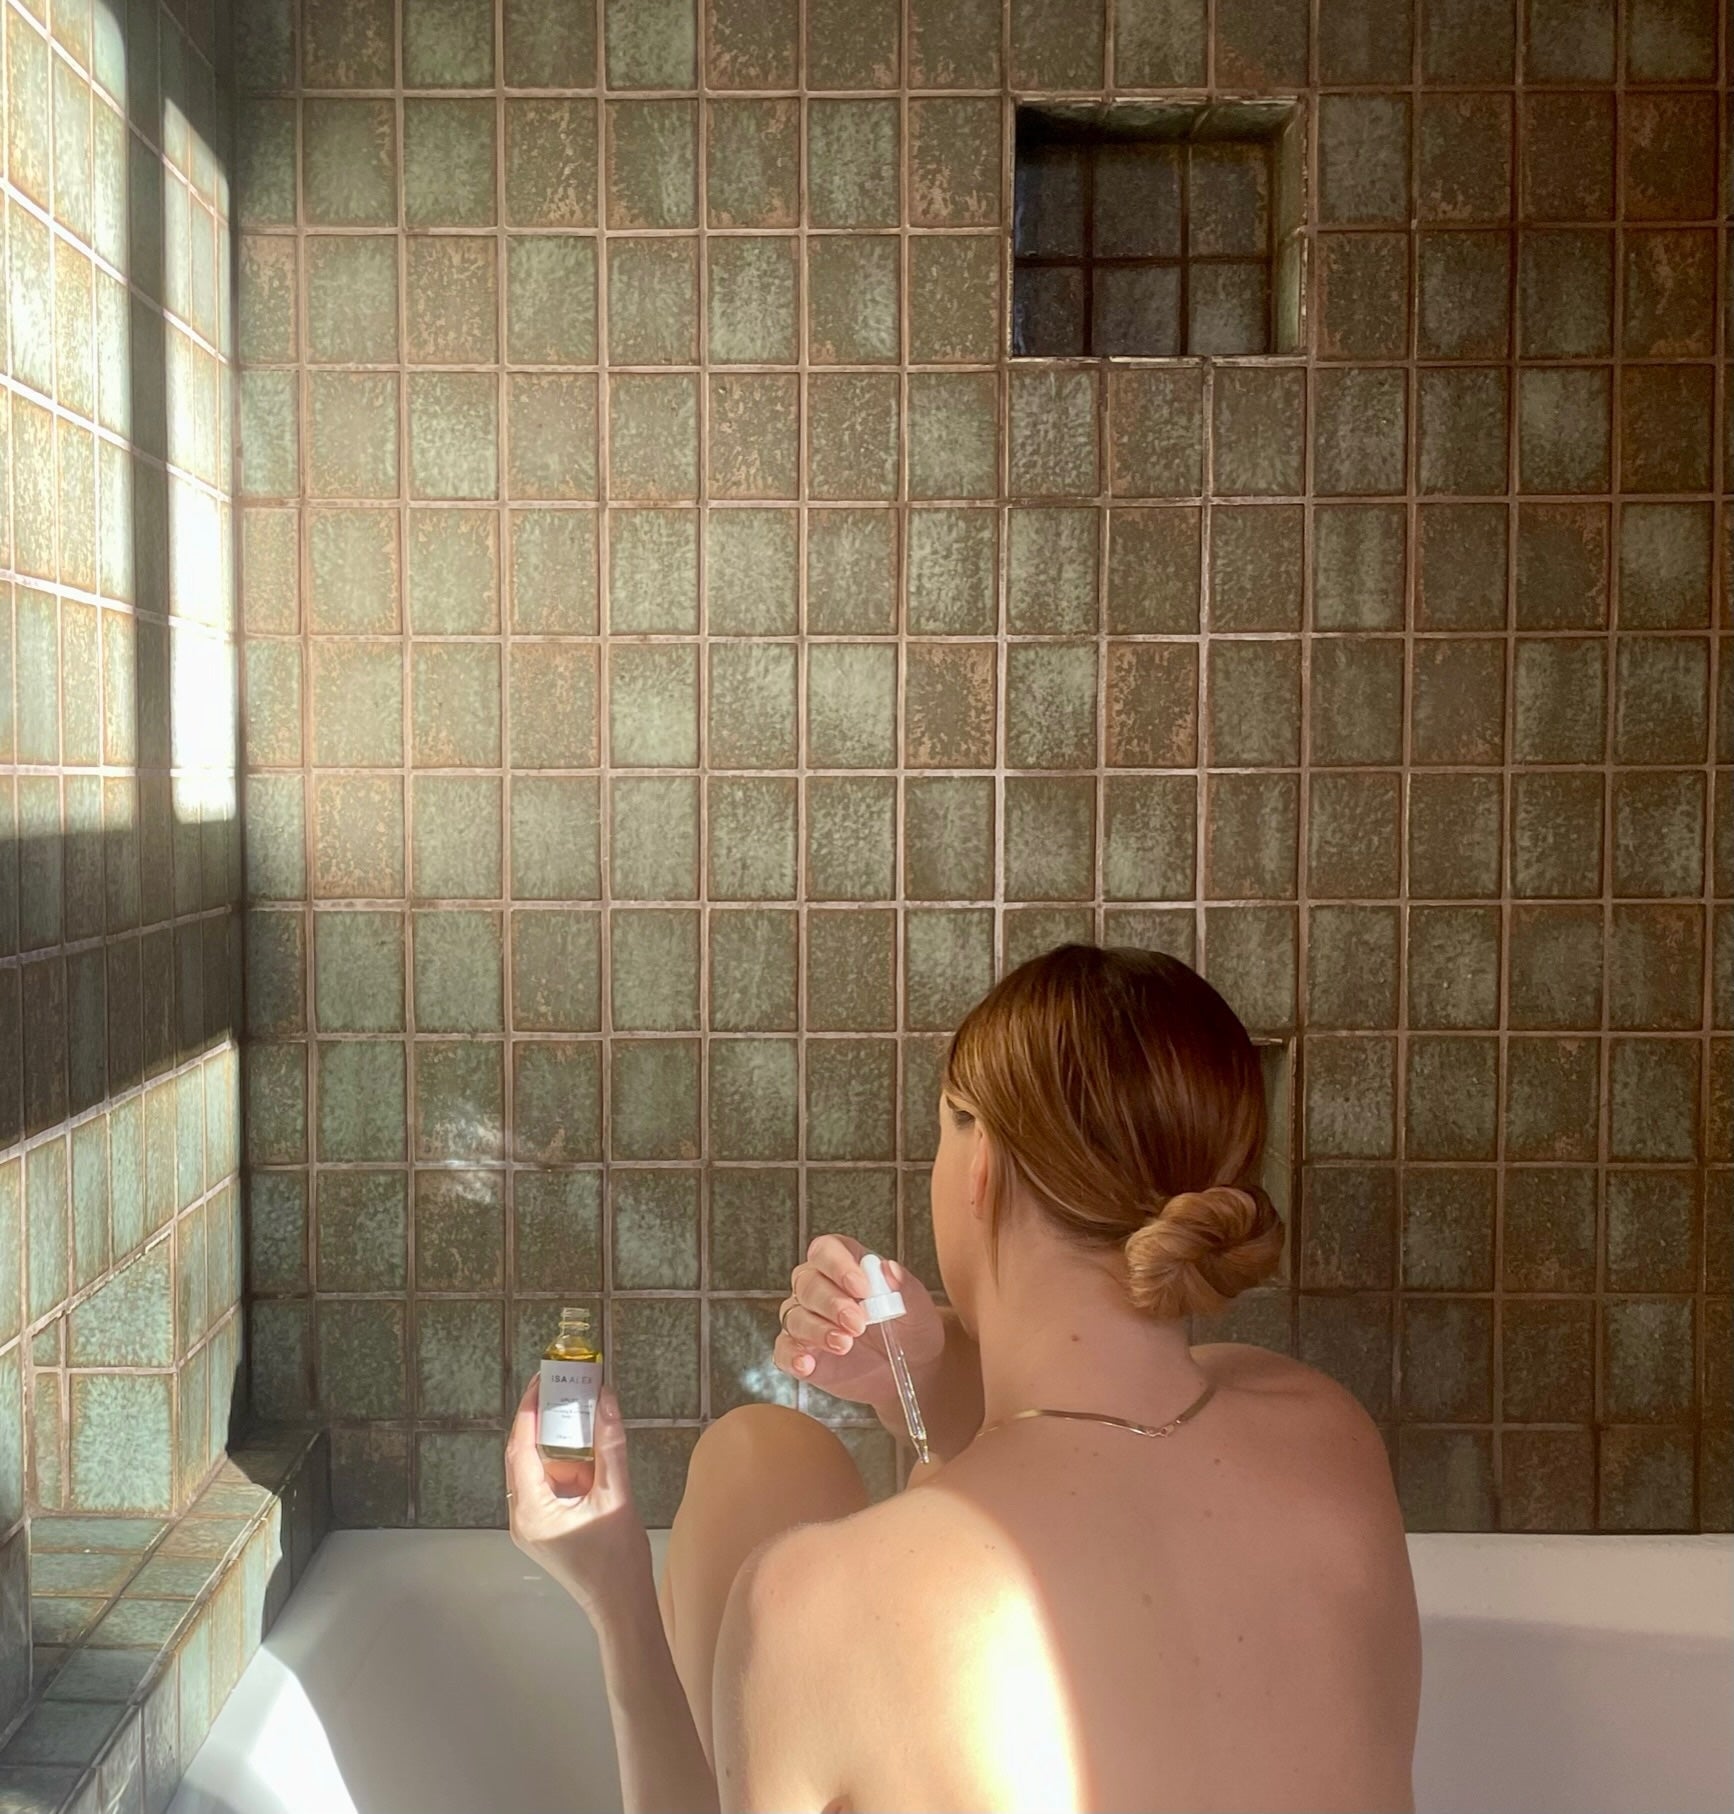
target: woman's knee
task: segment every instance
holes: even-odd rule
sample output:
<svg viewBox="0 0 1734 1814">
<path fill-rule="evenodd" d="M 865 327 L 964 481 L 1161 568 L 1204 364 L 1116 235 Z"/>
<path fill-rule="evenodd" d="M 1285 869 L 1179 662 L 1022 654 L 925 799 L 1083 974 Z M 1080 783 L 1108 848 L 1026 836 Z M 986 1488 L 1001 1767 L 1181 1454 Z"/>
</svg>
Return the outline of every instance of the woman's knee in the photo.
<svg viewBox="0 0 1734 1814">
<path fill-rule="evenodd" d="M 813 1418 L 782 1405 L 754 1404 L 732 1410 L 702 1431 L 689 1464 L 686 1500 L 744 1493 L 757 1498 L 773 1485 L 779 1497 L 790 1495 L 803 1504 L 813 1503 L 808 1516 L 839 1516 L 866 1504 L 866 1492 L 852 1457 L 835 1433 Z"/>
</svg>

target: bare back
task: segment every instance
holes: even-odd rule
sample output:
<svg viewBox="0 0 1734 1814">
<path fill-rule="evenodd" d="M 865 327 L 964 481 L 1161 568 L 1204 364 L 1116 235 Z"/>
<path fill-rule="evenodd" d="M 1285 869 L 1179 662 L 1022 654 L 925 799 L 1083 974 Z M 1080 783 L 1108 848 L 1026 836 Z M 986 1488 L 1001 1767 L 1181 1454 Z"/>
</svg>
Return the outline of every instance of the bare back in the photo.
<svg viewBox="0 0 1734 1814">
<path fill-rule="evenodd" d="M 1039 1420 L 984 1434 L 969 1451 L 897 1500 L 796 1540 L 823 1547 L 807 1615 L 850 1634 L 831 1687 L 848 1718 L 831 1723 L 839 1753 L 825 1761 L 835 1807 L 957 1809 L 1406 1809 L 1421 1666 L 1412 1582 L 1384 1449 L 1370 1421 L 1344 1392 L 1308 1367 L 1258 1350 L 1223 1344 L 1193 1351 L 1218 1390 L 1198 1419 L 1162 1441 L 1095 1425 Z"/>
</svg>

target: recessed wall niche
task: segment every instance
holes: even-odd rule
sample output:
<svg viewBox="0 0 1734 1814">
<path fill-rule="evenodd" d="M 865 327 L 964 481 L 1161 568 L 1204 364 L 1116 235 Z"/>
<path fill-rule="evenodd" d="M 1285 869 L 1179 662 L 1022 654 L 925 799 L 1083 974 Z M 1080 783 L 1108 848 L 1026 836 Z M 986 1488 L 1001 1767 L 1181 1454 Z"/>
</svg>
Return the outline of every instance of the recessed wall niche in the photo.
<svg viewBox="0 0 1734 1814">
<path fill-rule="evenodd" d="M 1301 111 L 1293 100 L 1219 103 L 1042 104 L 1020 107 L 1017 115 L 1011 349 L 1015 357 L 1160 357 L 1256 355 L 1300 351 L 1303 275 Z"/>
</svg>

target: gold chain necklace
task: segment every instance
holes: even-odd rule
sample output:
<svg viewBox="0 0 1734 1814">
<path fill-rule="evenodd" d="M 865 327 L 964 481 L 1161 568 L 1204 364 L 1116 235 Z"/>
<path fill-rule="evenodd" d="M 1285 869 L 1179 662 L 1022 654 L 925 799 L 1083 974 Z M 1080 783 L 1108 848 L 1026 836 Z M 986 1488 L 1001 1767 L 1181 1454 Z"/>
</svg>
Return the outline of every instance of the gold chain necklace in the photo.
<svg viewBox="0 0 1734 1814">
<path fill-rule="evenodd" d="M 1085 1411 L 1043 1408 L 1027 1409 L 985 1426 L 977 1434 L 978 1438 L 1016 1422 L 1039 1418 L 1053 1418 L 1107 1425 L 1147 1437 L 1166 1437 L 1195 1417 L 1214 1394 L 1215 1384 L 1208 1382 L 1196 1399 L 1176 1416 L 1160 1426 L 1148 1426 L 1110 1415 Z"/>
</svg>

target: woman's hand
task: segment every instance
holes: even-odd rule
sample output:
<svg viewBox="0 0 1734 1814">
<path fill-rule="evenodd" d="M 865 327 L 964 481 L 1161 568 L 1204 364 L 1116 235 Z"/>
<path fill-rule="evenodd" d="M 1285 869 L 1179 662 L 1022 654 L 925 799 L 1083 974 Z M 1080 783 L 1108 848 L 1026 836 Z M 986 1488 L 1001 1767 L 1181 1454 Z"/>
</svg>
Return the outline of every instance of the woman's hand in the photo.
<svg viewBox="0 0 1734 1814">
<path fill-rule="evenodd" d="M 869 1287 L 858 1262 L 866 1248 L 848 1237 L 829 1235 L 816 1238 L 810 1245 L 807 1259 L 793 1270 L 790 1295 L 781 1312 L 782 1331 L 774 1347 L 775 1364 L 787 1374 L 845 1400 L 879 1407 L 896 1404 L 896 1391 L 883 1345 L 869 1330 L 861 1304 Z M 903 1296 L 906 1313 L 896 1327 L 911 1368 L 918 1369 L 937 1359 L 945 1348 L 945 1330 L 928 1289 L 905 1268 L 885 1260 L 887 1281 Z"/>
<path fill-rule="evenodd" d="M 512 1540 L 574 1597 L 596 1624 L 612 1598 L 651 1574 L 650 1544 L 632 1498 L 623 1424 L 616 1395 L 606 1387 L 599 1396 L 594 1425 L 594 1461 L 544 1459 L 538 1448 L 539 1376 L 532 1379 L 520 1402 L 506 1451 L 508 1507 Z"/>
</svg>

